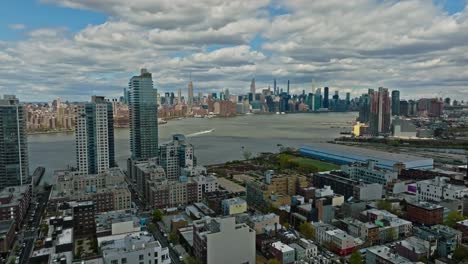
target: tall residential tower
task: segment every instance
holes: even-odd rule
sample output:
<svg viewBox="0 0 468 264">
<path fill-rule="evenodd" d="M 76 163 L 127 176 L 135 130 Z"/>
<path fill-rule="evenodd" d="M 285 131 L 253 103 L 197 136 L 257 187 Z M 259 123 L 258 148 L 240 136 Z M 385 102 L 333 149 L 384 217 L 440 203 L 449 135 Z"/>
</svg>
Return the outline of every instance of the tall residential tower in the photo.
<svg viewBox="0 0 468 264">
<path fill-rule="evenodd" d="M 387 88 L 379 87 L 379 91 L 372 91 L 370 94 L 370 124 L 369 124 L 371 132 L 374 135 L 386 134 L 390 132 L 390 124 L 391 120 L 390 115 L 391 110 L 390 107 L 390 98 L 389 93 Z"/>
<path fill-rule="evenodd" d="M 391 94 L 391 104 L 392 116 L 399 116 L 401 115 L 400 108 L 400 91 L 396 90 L 393 90 Z"/>
<path fill-rule="evenodd" d="M 77 107 L 76 124 L 76 154 L 78 171 L 82 174 L 93 174 L 104 173 L 108 168 L 116 166 L 115 157 L 114 137 L 113 118 L 113 110 L 112 103 L 107 101 L 101 96 L 93 96 L 91 102 L 82 104 Z"/>
<path fill-rule="evenodd" d="M 145 69 L 142 69 L 140 75 L 131 78 L 129 84 L 129 108 L 130 130 L 130 140 L 131 158 L 135 160 L 140 159 L 152 158 L 158 156 L 158 138 L 157 103 L 157 90 L 153 88 L 152 74 Z"/>
<path fill-rule="evenodd" d="M 2 99 L 0 99 L 0 189 L 11 186 L 21 185 L 29 183 L 31 179 L 29 175 L 28 153 L 26 129 L 26 114 L 23 106 L 19 105 L 19 101 L 15 96 L 9 95 L 4 95 Z"/>
</svg>

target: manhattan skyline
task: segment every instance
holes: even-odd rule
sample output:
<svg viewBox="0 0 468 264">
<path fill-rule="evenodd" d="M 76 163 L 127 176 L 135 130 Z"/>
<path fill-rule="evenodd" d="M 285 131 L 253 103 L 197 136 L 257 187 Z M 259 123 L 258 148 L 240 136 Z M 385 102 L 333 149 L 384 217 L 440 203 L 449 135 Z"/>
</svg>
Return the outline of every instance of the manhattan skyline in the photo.
<svg viewBox="0 0 468 264">
<path fill-rule="evenodd" d="M 189 2 L 180 0 L 170 4 L 164 1 L 134 1 L 27 0 L 18 2 L 0 3 L 0 10 L 7 10 L 0 20 L 0 91 L 4 94 L 15 94 L 23 101 L 49 101 L 59 96 L 66 100 L 86 101 L 91 95 L 103 95 L 109 98 L 118 97 L 127 83 L 127 76 L 136 74 L 135 69 L 146 68 L 152 73 L 156 88 L 160 91 L 175 92 L 180 88 L 185 95 L 191 74 L 195 92 L 209 93 L 227 89 L 234 95 L 249 91 L 250 82 L 254 77 L 257 91 L 266 88 L 276 79 L 281 88 L 286 89 L 286 81 L 291 80 L 291 94 L 327 86 L 333 91 L 350 92 L 353 97 L 362 94 L 369 88 L 383 87 L 400 90 L 409 97 L 456 97 L 462 100 L 468 98 L 466 57 L 468 53 L 468 13 L 467 2 L 463 0 L 412 1 L 376 0 L 346 1 L 313 1 L 223 1 L 219 0 Z"/>
</svg>

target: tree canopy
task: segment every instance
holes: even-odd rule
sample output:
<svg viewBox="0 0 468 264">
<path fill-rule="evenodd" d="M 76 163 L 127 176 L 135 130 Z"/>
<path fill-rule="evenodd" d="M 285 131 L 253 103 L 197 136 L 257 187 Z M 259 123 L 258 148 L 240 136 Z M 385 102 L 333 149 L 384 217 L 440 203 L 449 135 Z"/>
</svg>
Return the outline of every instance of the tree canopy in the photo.
<svg viewBox="0 0 468 264">
<path fill-rule="evenodd" d="M 156 209 L 155 211 L 154 209 L 153 216 L 153 222 L 158 222 L 162 220 L 163 215 L 164 215 L 162 211 L 158 209 Z"/>
<path fill-rule="evenodd" d="M 349 261 L 350 261 L 350 264 L 364 264 L 364 261 L 362 256 L 360 252 L 358 251 L 360 250 L 356 250 L 354 251 L 353 251 Z"/>
<path fill-rule="evenodd" d="M 307 239 L 311 239 L 315 237 L 315 230 L 311 224 L 312 223 L 307 222 L 303 222 L 299 227 L 299 232 Z"/>
<path fill-rule="evenodd" d="M 448 214 L 447 218 L 444 223 L 446 225 L 453 228 L 455 227 L 457 222 L 464 220 L 465 220 L 465 217 L 456 211 L 452 211 Z"/>
</svg>

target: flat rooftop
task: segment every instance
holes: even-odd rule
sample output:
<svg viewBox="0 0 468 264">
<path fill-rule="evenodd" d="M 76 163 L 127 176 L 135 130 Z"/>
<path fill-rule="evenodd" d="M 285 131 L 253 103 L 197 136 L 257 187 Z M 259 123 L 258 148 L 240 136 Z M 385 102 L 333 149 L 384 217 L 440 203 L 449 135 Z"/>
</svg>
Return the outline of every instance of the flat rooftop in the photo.
<svg viewBox="0 0 468 264">
<path fill-rule="evenodd" d="M 240 185 L 225 178 L 221 177 L 219 178 L 218 179 L 218 183 L 220 187 L 231 193 L 235 193 L 244 192 L 246 191 L 246 188 Z"/>
<path fill-rule="evenodd" d="M 299 149 L 301 154 L 307 156 L 311 156 L 315 155 L 322 156 L 327 160 L 327 157 L 335 159 L 341 163 L 366 162 L 369 160 L 377 160 L 378 162 L 377 166 L 393 165 L 393 164 L 398 162 L 409 163 L 420 163 L 419 166 L 429 169 L 432 169 L 433 165 L 433 159 L 426 158 L 405 154 L 393 153 L 358 147 L 327 143 L 316 143 L 311 146 L 303 146 Z M 418 166 L 409 166 L 412 167 L 417 168 Z"/>
</svg>

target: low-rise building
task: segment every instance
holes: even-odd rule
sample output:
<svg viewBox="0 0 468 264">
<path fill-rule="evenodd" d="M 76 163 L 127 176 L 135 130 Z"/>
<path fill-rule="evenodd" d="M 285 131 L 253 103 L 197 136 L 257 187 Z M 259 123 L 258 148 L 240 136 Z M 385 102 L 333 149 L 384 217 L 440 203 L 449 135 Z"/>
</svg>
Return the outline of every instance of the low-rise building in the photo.
<svg viewBox="0 0 468 264">
<path fill-rule="evenodd" d="M 356 163 L 349 165 L 344 165 L 341 167 L 342 171 L 348 174 L 350 178 L 357 181 L 361 181 L 365 183 L 377 183 L 382 185 L 386 185 L 386 184 L 395 180 L 398 178 L 398 172 L 384 169 L 382 169 L 376 166 L 376 161 L 372 160 L 368 160 L 367 164 L 363 163 Z"/>
<path fill-rule="evenodd" d="M 456 223 L 456 229 L 462 232 L 462 241 L 464 242 L 468 241 L 468 220 L 463 220 Z"/>
<path fill-rule="evenodd" d="M 10 219 L 11 220 L 6 220 L 0 221 L 0 253 L 8 253 L 14 243 L 15 239 L 15 221 Z"/>
<path fill-rule="evenodd" d="M 305 257 L 308 258 L 312 258 L 317 256 L 318 252 L 317 247 L 313 242 L 313 241 L 305 239 L 306 238 L 301 238 L 297 243 L 305 249 Z"/>
<path fill-rule="evenodd" d="M 254 229 L 257 235 L 261 234 L 266 233 L 273 230 L 278 229 L 281 227 L 280 222 L 280 217 L 277 215 L 273 213 L 268 213 L 270 214 L 258 215 L 254 215 L 250 217 L 248 223 L 250 227 Z"/>
<path fill-rule="evenodd" d="M 233 215 L 243 213 L 247 211 L 247 202 L 243 199 L 239 197 L 235 197 L 233 198 L 227 199 L 222 201 L 223 214 L 226 215 Z"/>
<path fill-rule="evenodd" d="M 418 202 L 414 203 L 407 203 L 407 216 L 408 220 L 412 221 L 412 222 L 424 225 L 433 225 L 442 224 L 444 219 L 444 208 L 439 205 L 427 202 Z"/>
<path fill-rule="evenodd" d="M 288 246 L 294 249 L 295 253 L 295 261 L 299 261 L 305 259 L 306 257 L 306 251 L 303 247 L 298 244 L 294 243 L 292 243 L 288 245 Z"/>
<path fill-rule="evenodd" d="M 430 259 L 429 258 L 431 255 L 431 247 L 430 242 L 416 237 L 410 237 L 406 239 L 398 242 L 397 242 L 395 246 L 395 250 L 399 255 L 404 257 L 414 262 L 418 262 L 422 258 Z"/>
<path fill-rule="evenodd" d="M 246 198 L 248 205 L 252 207 L 263 208 L 267 207 L 274 202 L 272 197 L 276 198 L 282 196 L 288 197 L 290 202 L 289 196 L 296 195 L 299 188 L 304 188 L 308 186 L 307 178 L 305 176 L 295 175 L 275 175 L 273 171 L 268 171 L 265 175 L 264 181 L 254 181 L 246 183 L 246 191 L 247 193 Z"/>
<path fill-rule="evenodd" d="M 328 241 L 330 246 L 330 249 L 337 254 L 341 256 L 344 256 L 349 254 L 357 248 L 362 242 L 354 237 L 348 234 L 344 231 L 339 229 L 335 229 L 333 230 L 326 231 L 326 232 L 331 239 Z"/>
<path fill-rule="evenodd" d="M 417 193 L 416 193 L 418 201 L 432 201 L 439 202 L 446 199 L 450 199 L 454 200 L 463 198 L 466 195 L 468 195 L 468 188 L 462 185 L 454 185 L 449 183 L 450 179 L 446 177 L 436 177 L 433 179 L 419 181 L 416 183 L 417 189 Z"/>
<path fill-rule="evenodd" d="M 77 172 L 73 171 L 55 171 L 56 184 L 52 190 L 48 205 L 51 210 L 56 210 L 58 205 L 65 202 L 80 201 L 94 201 L 96 212 L 104 212 L 118 210 L 126 210 L 131 208 L 131 195 L 123 173 L 119 168 L 111 168 L 102 173 L 93 175 L 81 175 Z"/>
<path fill-rule="evenodd" d="M 0 221 L 9 220 L 14 220 L 15 228 L 18 228 L 23 222 L 30 204 L 32 195 L 32 185 L 23 185 L 21 186 L 7 187 L 0 191 Z"/>
<path fill-rule="evenodd" d="M 270 253 L 278 260 L 283 264 L 287 264 L 294 263 L 295 259 L 295 249 L 285 244 L 280 241 L 271 244 L 270 249 Z"/>
<path fill-rule="evenodd" d="M 152 235 L 146 232 L 140 232 L 142 233 L 131 234 L 119 239 L 107 241 L 101 245 L 102 257 L 104 261 L 104 264 L 112 264 L 139 263 L 170 264 L 171 260 L 169 256 L 169 252 L 168 248 L 164 248 Z"/>
<path fill-rule="evenodd" d="M 423 226 L 415 228 L 414 233 L 415 236 L 421 239 L 428 241 L 432 244 L 436 244 L 436 249 L 437 255 L 441 257 L 445 257 L 454 252 L 454 251 L 459 244 L 461 244 L 462 238 L 462 232 L 454 229 L 447 226 L 441 225 L 436 225 L 431 227 Z"/>
<path fill-rule="evenodd" d="M 385 246 L 376 246 L 368 248 L 367 247 L 366 256 L 366 264 L 412 264 L 414 263 L 407 259 L 396 254 L 392 253 L 392 251 L 389 247 Z"/>
<path fill-rule="evenodd" d="M 130 233 L 137 233 L 141 231 L 141 227 L 139 218 L 129 212 L 125 211 L 113 211 L 109 212 L 103 213 L 95 215 L 96 229 L 96 234 L 99 246 L 102 242 L 117 238 L 119 234 L 121 239 Z"/>
</svg>

